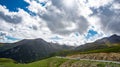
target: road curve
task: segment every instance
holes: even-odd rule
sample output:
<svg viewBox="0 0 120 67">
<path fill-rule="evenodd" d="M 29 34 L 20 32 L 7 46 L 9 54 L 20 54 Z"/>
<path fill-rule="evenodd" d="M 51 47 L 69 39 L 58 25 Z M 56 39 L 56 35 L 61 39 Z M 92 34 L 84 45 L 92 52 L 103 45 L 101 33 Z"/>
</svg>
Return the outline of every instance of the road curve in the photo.
<svg viewBox="0 0 120 67">
<path fill-rule="evenodd" d="M 66 57 L 56 56 L 56 58 L 62 58 L 69 59 L 80 60 L 84 60 L 91 61 L 104 62 L 109 62 L 113 63 L 120 64 L 120 62 L 115 61 L 103 60 L 98 60 L 88 59 L 84 59 L 76 58 L 72 58 Z"/>
</svg>

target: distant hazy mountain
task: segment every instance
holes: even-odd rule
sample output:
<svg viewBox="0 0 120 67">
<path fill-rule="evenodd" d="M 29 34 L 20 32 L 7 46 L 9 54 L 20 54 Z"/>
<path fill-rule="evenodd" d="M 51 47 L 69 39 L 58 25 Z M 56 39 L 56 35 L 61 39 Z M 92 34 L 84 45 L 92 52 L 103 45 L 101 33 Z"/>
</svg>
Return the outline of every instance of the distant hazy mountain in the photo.
<svg viewBox="0 0 120 67">
<path fill-rule="evenodd" d="M 115 34 L 109 37 L 107 37 L 94 41 L 96 42 L 91 43 L 87 43 L 83 45 L 81 45 L 75 48 L 75 50 L 83 51 L 92 50 L 104 48 L 109 47 L 115 46 L 116 44 L 120 44 L 120 36 L 119 36 Z"/>
<path fill-rule="evenodd" d="M 49 55 L 55 52 L 68 49 L 73 49 L 73 48 L 72 46 L 60 45 L 56 43 L 49 43 L 45 41 L 44 40 L 39 38 L 40 39 L 25 39 L 21 41 L 14 43 L 0 43 L 4 45 L 0 46 L 0 57 L 3 58 L 11 58 L 19 62 L 24 62 L 22 63 L 26 62 L 30 62 L 41 59 L 48 57 Z"/>
</svg>

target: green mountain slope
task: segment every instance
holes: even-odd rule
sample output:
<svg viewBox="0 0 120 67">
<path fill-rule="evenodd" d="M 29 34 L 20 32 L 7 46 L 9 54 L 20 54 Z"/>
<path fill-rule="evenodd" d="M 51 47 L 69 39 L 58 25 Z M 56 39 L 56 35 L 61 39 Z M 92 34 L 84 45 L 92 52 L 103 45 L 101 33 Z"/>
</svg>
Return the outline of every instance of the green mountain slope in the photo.
<svg viewBox="0 0 120 67">
<path fill-rule="evenodd" d="M 53 56 L 67 56 L 79 54 L 84 54 L 97 53 L 120 53 L 120 44 L 116 44 L 115 46 L 108 47 L 100 49 L 95 49 L 83 51 L 75 50 L 66 50 L 58 52 L 53 54 Z"/>
</svg>

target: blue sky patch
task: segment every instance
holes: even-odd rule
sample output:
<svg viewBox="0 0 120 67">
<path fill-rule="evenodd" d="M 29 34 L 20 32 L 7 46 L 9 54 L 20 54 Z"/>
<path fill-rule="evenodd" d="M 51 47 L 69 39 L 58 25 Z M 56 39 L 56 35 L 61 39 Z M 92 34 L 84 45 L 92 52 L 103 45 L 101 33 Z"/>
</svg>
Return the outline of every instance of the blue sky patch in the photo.
<svg viewBox="0 0 120 67">
<path fill-rule="evenodd" d="M 26 11 L 29 9 L 25 8 L 30 5 L 23 0 L 0 0 L 0 4 L 6 6 L 8 10 L 9 8 L 9 11 L 12 11 L 17 12 L 18 10 L 18 8 L 20 8 Z"/>
<path fill-rule="evenodd" d="M 59 40 L 63 39 L 57 36 L 49 38 L 52 40 Z"/>
<path fill-rule="evenodd" d="M 43 6 L 47 5 L 46 4 L 46 2 L 41 2 L 40 4 Z"/>
<path fill-rule="evenodd" d="M 89 33 L 84 37 L 87 39 L 88 39 L 96 35 L 97 33 L 98 35 L 98 32 L 91 29 L 87 32 Z"/>
<path fill-rule="evenodd" d="M 37 0 L 35 1 L 40 4 L 42 5 L 40 6 L 45 6 L 47 2 L 41 2 Z"/>
<path fill-rule="evenodd" d="M 20 39 L 9 36 L 5 36 L 5 38 L 7 38 L 9 40 L 14 40 L 12 41 L 18 40 Z"/>
</svg>

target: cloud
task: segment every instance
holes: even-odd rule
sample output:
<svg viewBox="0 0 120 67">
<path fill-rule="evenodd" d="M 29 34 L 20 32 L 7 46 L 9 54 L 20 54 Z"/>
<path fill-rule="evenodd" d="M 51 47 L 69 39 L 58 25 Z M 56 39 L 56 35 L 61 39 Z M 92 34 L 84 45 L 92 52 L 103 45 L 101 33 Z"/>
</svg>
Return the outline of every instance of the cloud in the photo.
<svg viewBox="0 0 120 67">
<path fill-rule="evenodd" d="M 62 44 L 77 45 L 83 44 L 87 42 L 93 41 L 99 38 L 99 37 L 108 36 L 115 33 L 119 34 L 120 29 L 119 24 L 120 26 L 120 19 L 119 21 L 120 15 L 119 17 L 120 11 L 119 5 L 120 1 L 118 0 L 23 0 L 30 5 L 23 6 L 19 8 L 19 6 L 18 6 L 17 11 L 13 12 L 14 11 L 9 11 L 9 8 L 5 8 L 8 6 L 6 5 L 4 6 L 0 5 L 0 22 L 1 20 L 0 32 L 5 32 L 5 36 L 4 33 L 0 34 L 1 37 L 4 36 L 4 40 L 1 42 L 5 41 L 6 43 L 8 38 L 8 43 L 14 41 L 9 39 L 24 39 L 42 38 L 47 41 L 51 42 L 57 42 Z M 91 29 L 94 34 L 92 35 L 88 35 L 91 34 L 93 33 L 89 32 Z M 87 35 L 91 37 L 85 38 Z"/>
<path fill-rule="evenodd" d="M 96 17 L 100 18 L 101 29 L 105 32 L 103 33 L 109 34 L 107 33 L 112 34 L 116 34 L 114 33 L 119 34 L 120 32 L 120 25 L 119 27 L 120 23 L 120 18 L 119 20 L 120 16 L 120 9 L 115 6 L 120 6 L 120 5 L 116 4 L 116 2 L 117 1 L 113 2 L 113 3 L 103 7 L 97 8 L 98 9 L 93 8 L 94 14 L 92 15 L 98 16 Z M 120 4 L 118 1 L 117 3 L 119 3 Z"/>
<path fill-rule="evenodd" d="M 74 32 L 78 32 L 77 31 L 82 34 L 85 32 L 86 32 L 87 29 L 89 25 L 87 20 L 84 16 L 80 15 L 78 15 L 79 11 L 79 8 L 77 7 L 80 7 L 76 1 L 77 0 L 73 0 L 74 2 L 73 1 L 73 5 L 72 7 L 74 8 L 70 8 L 67 6 L 66 8 L 65 3 L 62 2 L 64 1 L 52 0 L 51 3 L 52 3 L 51 5 L 47 7 L 46 12 L 45 11 L 42 15 L 38 15 L 41 16 L 39 17 L 46 21 L 47 25 L 52 32 L 58 34 L 62 35 L 66 35 L 67 33 L 67 35 Z"/>
<path fill-rule="evenodd" d="M 92 7 L 96 9 L 98 9 L 98 8 L 106 6 L 112 3 L 114 0 L 87 0 L 86 4 L 90 7 Z"/>
<path fill-rule="evenodd" d="M 46 19 L 47 25 L 52 32 L 55 33 L 63 35 L 69 34 L 73 32 L 78 31 L 80 33 L 82 33 L 86 31 L 88 26 L 88 24 L 87 20 L 83 17 L 78 17 L 73 20 L 74 19 L 67 19 L 67 17 L 66 16 L 62 16 L 58 14 L 55 14 L 51 13 L 51 15 L 47 14 L 46 16 L 45 13 L 42 17 L 45 21 Z M 68 29 L 68 27 L 71 28 L 74 26 L 74 25 L 76 26 L 72 29 Z M 81 27 L 84 26 L 86 27 Z"/>
<path fill-rule="evenodd" d="M 22 17 L 20 17 L 16 15 L 10 16 L 12 15 L 5 15 L 4 12 L 0 12 L 0 19 L 1 19 L 9 23 L 17 24 L 21 22 L 22 21 Z"/>
</svg>

